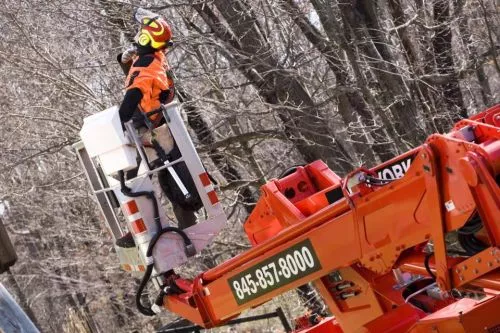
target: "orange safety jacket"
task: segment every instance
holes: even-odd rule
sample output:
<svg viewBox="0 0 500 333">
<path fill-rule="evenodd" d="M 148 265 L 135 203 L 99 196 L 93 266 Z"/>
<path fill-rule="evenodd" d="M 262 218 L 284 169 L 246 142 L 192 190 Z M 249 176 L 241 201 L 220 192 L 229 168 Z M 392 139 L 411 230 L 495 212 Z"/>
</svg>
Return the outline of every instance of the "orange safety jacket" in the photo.
<svg viewBox="0 0 500 333">
<path fill-rule="evenodd" d="M 135 56 L 133 60 L 133 64 L 127 76 L 125 83 L 125 87 L 127 91 L 136 88 L 140 90 L 142 94 L 142 98 L 139 104 L 139 109 L 143 112 L 147 113 L 156 110 L 161 107 L 160 95 L 168 91 L 170 87 L 173 87 L 173 81 L 167 74 L 169 67 L 166 57 L 163 52 L 158 51 L 153 54 L 155 59 L 146 67 L 134 66 L 139 57 L 140 56 Z M 150 119 L 153 123 L 157 123 L 161 118 L 161 114 L 155 114 L 150 117 Z"/>
</svg>

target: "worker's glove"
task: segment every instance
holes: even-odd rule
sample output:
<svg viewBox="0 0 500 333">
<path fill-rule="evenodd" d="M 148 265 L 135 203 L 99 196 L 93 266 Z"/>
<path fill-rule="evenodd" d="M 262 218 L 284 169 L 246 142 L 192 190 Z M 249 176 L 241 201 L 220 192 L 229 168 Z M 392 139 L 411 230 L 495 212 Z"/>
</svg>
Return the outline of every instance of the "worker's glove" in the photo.
<svg viewBox="0 0 500 333">
<path fill-rule="evenodd" d="M 127 63 L 132 60 L 132 58 L 136 55 L 137 51 L 138 50 L 134 47 L 130 47 L 125 51 L 123 52 L 121 57 L 121 61 L 123 64 Z"/>
</svg>

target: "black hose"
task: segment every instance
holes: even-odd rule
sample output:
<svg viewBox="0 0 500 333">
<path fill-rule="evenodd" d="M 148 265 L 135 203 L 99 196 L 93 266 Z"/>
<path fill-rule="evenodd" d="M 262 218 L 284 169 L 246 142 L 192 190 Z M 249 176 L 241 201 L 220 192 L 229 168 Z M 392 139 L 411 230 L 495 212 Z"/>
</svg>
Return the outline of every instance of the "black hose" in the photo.
<svg viewBox="0 0 500 333">
<path fill-rule="evenodd" d="M 120 170 L 118 173 L 119 178 L 121 187 L 121 192 L 125 195 L 129 197 L 136 197 L 145 196 L 152 201 L 153 205 L 154 217 L 155 222 L 158 230 L 161 230 L 162 228 L 159 215 L 159 210 L 157 201 L 153 191 L 144 191 L 132 192 L 132 190 L 125 185 L 125 181 L 124 172 Z"/>
<path fill-rule="evenodd" d="M 473 234 L 477 233 L 482 227 L 482 223 L 478 225 L 465 226 L 462 228 L 458 229 L 458 233 L 466 235 Z"/>
<path fill-rule="evenodd" d="M 424 261 L 424 265 L 426 270 L 431 277 L 435 282 L 436 278 L 435 274 L 431 271 L 429 264 L 430 259 L 434 254 L 434 252 L 433 252 L 426 254 Z"/>
<path fill-rule="evenodd" d="M 136 306 L 141 313 L 148 316 L 154 316 L 155 312 L 149 307 L 143 306 L 141 299 L 144 289 L 149 281 L 151 277 L 152 271 L 154 267 L 154 262 L 147 265 L 145 273 L 137 290 L 136 295 Z M 147 257 L 151 257 L 154 248 L 157 242 L 164 233 L 170 232 L 174 232 L 179 234 L 183 238 L 185 246 L 192 246 L 192 242 L 182 230 L 178 228 L 174 227 L 165 227 L 155 234 L 151 240 L 148 247 L 146 254 Z"/>
<path fill-rule="evenodd" d="M 379 186 L 383 186 L 388 184 L 398 179 L 383 179 L 368 175 L 367 174 L 366 179 L 367 183 L 372 185 Z"/>
<path fill-rule="evenodd" d="M 298 168 L 298 167 L 302 167 L 306 165 L 304 164 L 300 164 L 288 168 L 281 173 L 278 177 L 278 179 L 284 178 L 285 177 L 295 172 Z"/>
<path fill-rule="evenodd" d="M 157 201 L 153 191 L 146 191 L 132 192 L 132 190 L 126 186 L 125 181 L 124 172 L 119 170 L 118 174 L 120 180 L 121 190 L 124 195 L 131 197 L 136 197 L 145 196 L 153 202 L 154 218 L 157 225 L 158 231 L 153 237 L 150 242 L 146 254 L 147 257 L 151 257 L 156 244 L 162 235 L 168 232 L 174 232 L 180 235 L 183 239 L 186 249 L 194 248 L 193 244 L 185 232 L 178 228 L 174 227 L 168 227 L 162 228 L 159 213 L 159 209 Z M 146 307 L 142 304 L 141 299 L 143 291 L 150 279 L 154 267 L 154 263 L 148 263 L 145 273 L 137 290 L 136 295 L 136 306 L 141 313 L 148 316 L 154 316 L 155 312 L 151 308 Z"/>
<path fill-rule="evenodd" d="M 469 256 L 472 256 L 482 251 L 487 248 L 487 245 L 477 238 L 476 238 L 474 234 L 458 234 L 458 241 L 459 243 Z"/>
<path fill-rule="evenodd" d="M 458 229 L 458 241 L 461 246 L 470 257 L 482 251 L 488 247 L 488 246 L 478 239 L 475 235 L 483 226 L 480 215 L 476 213 L 465 225 Z"/>
<path fill-rule="evenodd" d="M 458 233 L 461 234 L 473 234 L 479 231 L 482 227 L 482 222 L 480 216 L 476 213 L 465 225 L 458 229 Z"/>
<path fill-rule="evenodd" d="M 139 311 L 140 312 L 144 315 L 149 316 L 154 316 L 155 312 L 150 308 L 152 307 L 145 307 L 142 303 L 141 301 L 142 293 L 148 282 L 151 276 L 153 268 L 153 264 L 147 266 L 145 273 L 137 290 L 136 295 L 136 306 Z"/>
<path fill-rule="evenodd" d="M 471 248 L 470 242 L 468 236 L 468 235 L 458 233 L 458 241 L 461 247 L 464 249 L 468 256 L 471 256 L 475 254 L 475 250 Z"/>
<path fill-rule="evenodd" d="M 461 256 L 472 256 L 482 251 L 487 248 L 487 245 L 477 238 L 476 239 L 475 233 L 479 231 L 483 227 L 481 219 L 479 214 L 475 214 L 465 225 L 458 230 L 458 241 L 461 246 L 465 252 L 461 251 L 451 250 L 447 250 L 447 254 L 453 254 Z M 424 260 L 424 265 L 426 270 L 431 277 L 435 280 L 436 278 L 435 274 L 431 270 L 429 264 L 430 259 L 435 253 L 427 253 Z"/>
<path fill-rule="evenodd" d="M 481 252 L 481 251 L 485 250 L 488 246 L 485 244 L 474 235 L 468 235 L 469 241 L 472 249 L 474 249 L 475 253 Z"/>
<path fill-rule="evenodd" d="M 166 162 L 168 159 L 167 153 L 165 151 L 161 146 L 156 139 L 152 138 L 151 142 L 158 156 L 162 162 Z"/>
</svg>

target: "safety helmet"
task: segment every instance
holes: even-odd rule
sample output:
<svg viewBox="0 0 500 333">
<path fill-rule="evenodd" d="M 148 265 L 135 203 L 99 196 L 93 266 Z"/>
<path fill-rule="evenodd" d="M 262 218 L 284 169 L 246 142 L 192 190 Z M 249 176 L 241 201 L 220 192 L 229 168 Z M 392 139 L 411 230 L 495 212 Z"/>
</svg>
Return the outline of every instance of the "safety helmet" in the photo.
<svg viewBox="0 0 500 333">
<path fill-rule="evenodd" d="M 169 45 L 172 34 L 171 30 L 165 19 L 154 13 L 148 10 L 138 8 L 134 16 L 136 20 L 141 26 L 135 38 L 136 43 L 141 46 L 150 46 L 155 49 L 163 49 Z"/>
</svg>

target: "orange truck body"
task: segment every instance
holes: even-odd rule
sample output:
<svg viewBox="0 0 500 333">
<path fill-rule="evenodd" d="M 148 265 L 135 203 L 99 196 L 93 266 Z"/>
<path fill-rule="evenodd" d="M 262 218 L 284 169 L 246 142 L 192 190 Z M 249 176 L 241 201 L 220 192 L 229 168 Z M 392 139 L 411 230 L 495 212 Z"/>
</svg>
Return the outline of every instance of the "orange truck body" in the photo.
<svg viewBox="0 0 500 333">
<path fill-rule="evenodd" d="M 271 180 L 261 188 L 261 197 L 244 227 L 253 248 L 201 274 L 192 281 L 178 280 L 187 292 L 179 295 L 169 295 L 164 298 L 164 305 L 168 310 L 207 328 L 220 325 L 248 309 L 262 304 L 283 293 L 307 283 L 313 283 L 334 317 L 325 319 L 313 327 L 303 328 L 305 332 L 500 332 L 500 105 L 458 122 L 448 134 L 432 134 L 423 145 L 371 169 L 358 168 L 342 179 L 320 161 L 309 164 L 280 179 Z M 482 225 L 480 238 L 484 244 L 483 249 L 467 256 L 451 255 L 444 237 L 464 227 L 475 216 L 480 218 Z M 433 245 L 433 255 L 426 255 L 422 250 L 430 240 Z M 398 281 L 398 276 L 406 277 L 406 282 Z M 432 296 L 431 291 L 438 292 L 438 296 Z"/>
</svg>

